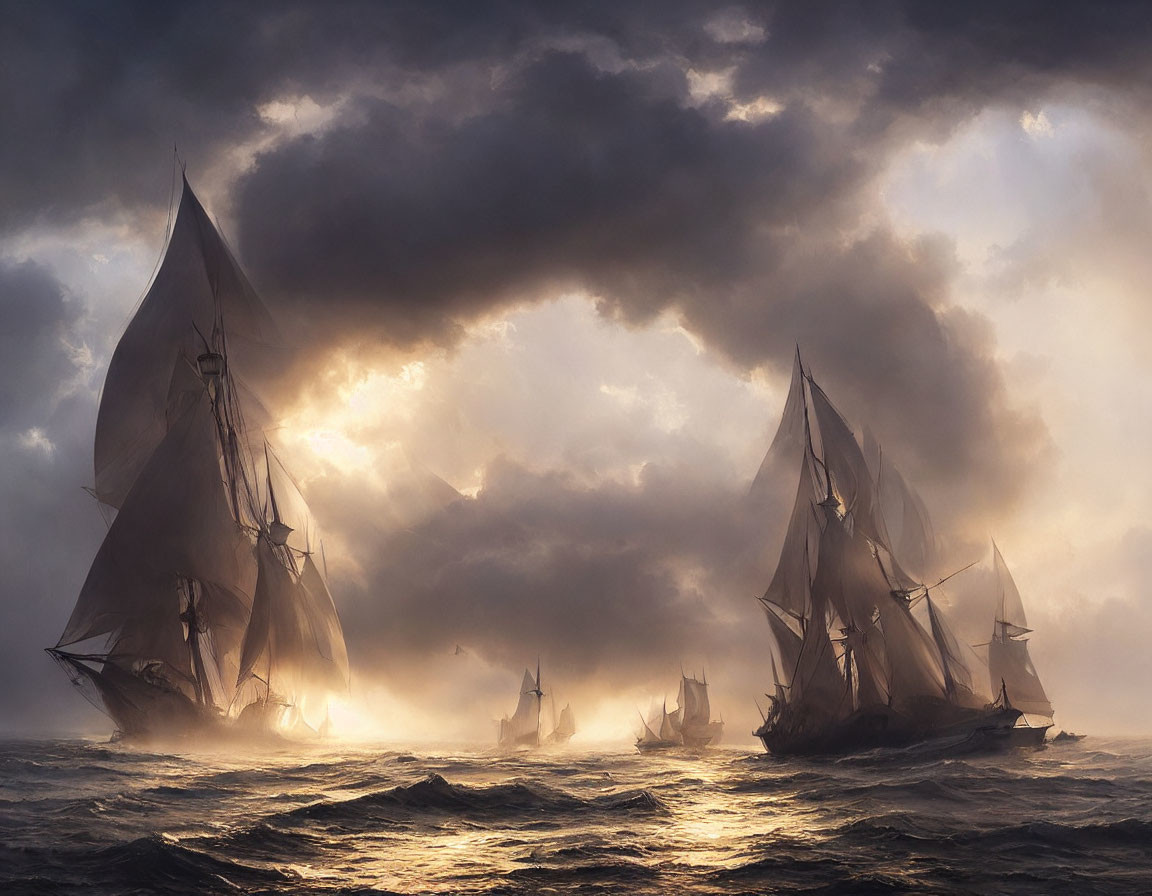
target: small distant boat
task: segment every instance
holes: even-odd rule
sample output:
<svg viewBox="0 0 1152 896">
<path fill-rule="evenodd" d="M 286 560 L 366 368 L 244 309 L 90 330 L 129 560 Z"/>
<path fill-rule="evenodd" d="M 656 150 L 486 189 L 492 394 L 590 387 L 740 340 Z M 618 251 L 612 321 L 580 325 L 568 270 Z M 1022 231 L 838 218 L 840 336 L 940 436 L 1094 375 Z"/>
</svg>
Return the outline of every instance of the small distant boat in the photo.
<svg viewBox="0 0 1152 896">
<path fill-rule="evenodd" d="M 700 749 L 718 742 L 723 732 L 724 724 L 722 720 L 711 720 L 711 711 L 706 676 L 701 680 L 682 673 L 677 706 L 673 712 L 669 713 L 665 703 L 659 713 L 654 713 L 648 721 L 641 717 L 643 727 L 637 738 L 636 745 L 641 752 L 645 752 L 683 747 L 690 749 Z"/>
<path fill-rule="evenodd" d="M 993 562 L 999 596 L 992 639 L 988 644 L 988 662 L 991 687 L 1001 693 L 1001 702 L 1020 711 L 1021 715 L 1009 734 L 1012 746 L 1033 747 L 1041 745 L 1053 723 L 1054 711 L 1029 655 L 1027 638 L 1022 637 L 1032 631 L 1027 625 L 1021 596 L 997 546 L 993 540 Z"/>
<path fill-rule="evenodd" d="M 1052 743 L 1057 744 L 1077 742 L 1084 739 L 1086 735 L 1061 730 L 1052 739 Z"/>
<path fill-rule="evenodd" d="M 706 675 L 702 674 L 702 680 L 682 674 L 676 713 L 673 721 L 680 735 L 684 746 L 693 749 L 698 749 L 718 743 L 723 733 L 724 725 L 723 720 L 712 720 Z"/>
<path fill-rule="evenodd" d="M 660 710 L 647 720 L 641 715 L 642 729 L 636 741 L 636 747 L 642 753 L 662 751 L 683 747 L 683 741 L 673 721 L 675 715 L 668 713 L 665 700 Z"/>
<path fill-rule="evenodd" d="M 544 693 L 541 688 L 540 661 L 534 677 L 529 669 L 525 669 L 516 709 L 511 717 L 501 718 L 498 744 L 503 749 L 535 748 L 545 744 L 566 744 L 577 730 L 570 705 L 566 705 L 553 725 L 551 732 L 542 736 L 541 719 Z"/>
<path fill-rule="evenodd" d="M 546 744 L 566 744 L 576 732 L 574 716 L 570 704 L 565 704 L 557 719 L 553 709 L 553 730 L 545 739 Z"/>
</svg>

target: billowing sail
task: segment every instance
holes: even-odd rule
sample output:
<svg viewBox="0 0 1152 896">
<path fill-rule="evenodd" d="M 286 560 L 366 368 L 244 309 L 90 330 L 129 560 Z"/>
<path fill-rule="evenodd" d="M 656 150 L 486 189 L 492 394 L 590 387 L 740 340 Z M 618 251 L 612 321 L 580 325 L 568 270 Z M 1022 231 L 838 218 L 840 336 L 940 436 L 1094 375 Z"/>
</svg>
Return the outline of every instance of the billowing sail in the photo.
<svg viewBox="0 0 1152 896">
<path fill-rule="evenodd" d="M 806 458 L 801 461 L 800 479 L 792 513 L 776 570 L 763 598 L 798 619 L 806 613 L 811 576 L 819 557 L 820 532 L 814 503 L 815 489 L 810 462 Z"/>
<path fill-rule="evenodd" d="M 772 656 L 780 658 L 780 675 L 777 679 L 778 683 L 785 687 L 790 686 L 798 663 L 803 639 L 765 602 L 764 608 L 773 636 L 775 644 L 775 650 Z"/>
<path fill-rule="evenodd" d="M 652 744 L 659 743 L 661 739 L 658 732 L 662 723 L 662 716 L 653 720 L 647 720 L 641 715 L 642 730 L 638 738 L 638 744 Z"/>
<path fill-rule="evenodd" d="M 98 553 L 58 646 L 65 646 L 102 635 L 110 635 L 110 652 L 141 658 L 161 660 L 184 672 L 190 672 L 189 656 L 182 630 L 178 578 L 191 578 L 211 585 L 224 623 L 234 625 L 244 613 L 245 586 L 250 583 L 250 544 L 230 513 L 222 484 L 208 392 L 204 390 L 172 425 L 137 478 Z"/>
<path fill-rule="evenodd" d="M 845 632 L 845 643 L 853 664 L 856 689 L 856 709 L 888 704 L 890 697 L 889 678 L 887 668 L 887 658 L 882 631 L 873 623 L 869 622 L 860 627 L 852 625 Z"/>
<path fill-rule="evenodd" d="M 240 677 L 259 676 L 283 696 L 298 698 L 313 692 L 339 691 L 347 688 L 347 656 L 339 622 L 331 598 L 310 557 L 304 557 L 303 570 L 298 576 L 290 566 L 284 548 L 274 545 L 266 534 L 261 534 L 257 542 L 258 576 L 250 621 L 241 652 Z"/>
<path fill-rule="evenodd" d="M 512 717 L 503 719 L 501 723 L 500 742 L 503 745 L 525 744 L 534 746 L 539 744 L 540 698 L 537 685 L 530 670 L 525 669 L 516 709 Z"/>
<path fill-rule="evenodd" d="M 666 706 L 664 706 L 658 732 L 660 739 L 666 741 L 673 741 L 679 739 L 680 735 L 675 726 L 672 715 L 667 712 Z"/>
<path fill-rule="evenodd" d="M 185 180 L 179 209 L 164 258 L 151 286 L 121 338 L 111 359 L 101 396 L 95 439 L 95 493 L 102 502 L 120 508 L 135 480 L 164 437 L 166 402 L 172 370 L 180 356 L 194 359 L 203 353 L 220 319 L 227 325 L 229 360 L 239 371 L 260 345 L 274 337 L 275 325 Z"/>
<path fill-rule="evenodd" d="M 997 610 L 997 621 L 1007 626 L 1010 635 L 1019 635 L 1032 631 L 1028 627 L 1021 596 L 997 546 L 993 540 L 994 570 L 997 582 L 998 595 Z"/>
<path fill-rule="evenodd" d="M 796 669 L 792 679 L 789 698 L 796 706 L 804 706 L 811 714 L 832 717 L 842 716 L 846 707 L 846 682 L 838 667 L 836 652 L 828 632 L 827 604 L 819 592 L 814 590 L 811 610 L 801 643 Z"/>
<path fill-rule="evenodd" d="M 813 409 L 818 428 L 822 452 L 822 460 L 831 479 L 834 490 L 842 502 L 844 513 L 851 513 L 855 526 L 872 541 L 887 545 L 887 538 L 883 531 L 883 522 L 878 511 L 871 475 L 861 450 L 851 430 L 820 387 L 810 382 Z"/>
<path fill-rule="evenodd" d="M 272 517 L 271 528 L 283 536 L 275 539 L 298 551 L 307 553 L 316 550 L 318 543 L 318 527 L 300 489 L 279 458 L 266 443 L 264 453 L 266 467 L 269 511 Z"/>
<path fill-rule="evenodd" d="M 1002 686 L 1010 704 L 1025 713 L 1052 717 L 1053 708 L 1029 656 L 1026 640 L 994 638 L 989 644 L 989 671 L 993 687 L 999 692 Z"/>
<path fill-rule="evenodd" d="M 798 352 L 793 364 L 791 383 L 778 429 L 751 487 L 751 493 L 756 494 L 772 488 L 772 481 L 777 474 L 777 466 L 791 470 L 800 459 L 804 457 L 807 443 L 804 390 L 805 386 L 803 370 Z"/>
<path fill-rule="evenodd" d="M 913 617 L 900 597 L 891 596 L 880 604 L 880 624 L 883 630 L 889 665 L 889 689 L 894 706 L 913 698 L 920 697 L 945 698 L 944 675 L 934 643 Z"/>
<path fill-rule="evenodd" d="M 919 495 L 909 484 L 883 453 L 879 443 L 869 429 L 864 428 L 864 455 L 877 487 L 879 510 L 893 555 L 898 558 L 901 565 L 915 575 L 922 576 L 935 569 L 938 561 L 935 535 L 927 509 Z"/>
<path fill-rule="evenodd" d="M 1020 593 L 997 547 L 993 541 L 994 567 L 997 581 L 998 603 L 993 636 L 988 648 L 990 683 L 994 694 L 1005 693 L 1011 705 L 1025 713 L 1052 717 L 1053 708 L 1030 658 L 1027 639 L 1019 637 L 1029 632 Z"/>
<path fill-rule="evenodd" d="M 576 726 L 573 713 L 570 705 L 566 704 L 561 711 L 558 721 L 553 733 L 553 737 L 559 739 L 566 739 L 572 737 L 576 731 Z"/>
<path fill-rule="evenodd" d="M 708 724 L 711 712 L 706 683 L 682 675 L 678 700 L 680 720 L 682 726 L 691 725 Z"/>
<path fill-rule="evenodd" d="M 981 695 L 974 694 L 973 676 L 968 664 L 969 651 L 965 650 L 953 633 L 942 610 L 933 600 L 930 594 L 926 593 L 925 598 L 929 615 L 931 633 L 940 655 L 946 693 L 953 700 L 964 705 L 980 706 L 986 702 Z"/>
</svg>

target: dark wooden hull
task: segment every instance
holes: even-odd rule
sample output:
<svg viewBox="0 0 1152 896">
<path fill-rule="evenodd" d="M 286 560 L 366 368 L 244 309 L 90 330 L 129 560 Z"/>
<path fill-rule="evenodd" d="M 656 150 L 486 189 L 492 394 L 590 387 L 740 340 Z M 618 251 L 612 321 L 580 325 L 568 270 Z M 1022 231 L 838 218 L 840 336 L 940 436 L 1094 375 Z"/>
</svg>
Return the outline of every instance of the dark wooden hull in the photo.
<svg viewBox="0 0 1152 896">
<path fill-rule="evenodd" d="M 767 751 L 775 755 L 844 755 L 882 748 L 900 748 L 932 742 L 954 745 L 958 752 L 1011 747 L 1012 730 L 1020 716 L 1019 710 L 998 708 L 972 709 L 953 706 L 942 701 L 925 701 L 907 711 L 899 712 L 889 707 L 878 707 L 861 710 L 841 721 L 824 722 L 785 715 L 764 724 L 755 733 Z"/>
<path fill-rule="evenodd" d="M 637 750 L 642 753 L 657 752 L 663 752 L 682 748 L 683 744 L 681 742 L 668 740 L 669 741 L 636 742 L 636 746 Z"/>
<path fill-rule="evenodd" d="M 1024 748 L 1038 748 L 1044 744 L 1046 735 L 1051 725 L 1046 726 L 1015 726 L 1010 733 L 1010 746 Z"/>
</svg>

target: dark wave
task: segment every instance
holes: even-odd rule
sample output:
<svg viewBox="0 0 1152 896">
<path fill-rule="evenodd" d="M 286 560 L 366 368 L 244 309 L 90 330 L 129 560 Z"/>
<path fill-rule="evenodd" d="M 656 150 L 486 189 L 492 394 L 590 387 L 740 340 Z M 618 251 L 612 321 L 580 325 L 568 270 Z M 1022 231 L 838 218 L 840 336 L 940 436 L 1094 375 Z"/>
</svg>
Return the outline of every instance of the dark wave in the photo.
<svg viewBox="0 0 1152 896">
<path fill-rule="evenodd" d="M 260 888 L 279 887 L 297 878 L 282 871 L 260 868 L 216 857 L 154 835 L 96 850 L 62 850 L 24 851 L 18 864 L 6 862 L 15 873 L 2 884 L 3 892 L 130 893 L 163 893 L 172 896 L 196 896 L 200 894 L 237 894 Z"/>
<path fill-rule="evenodd" d="M 1152 762 L 1146 745 L 1088 752 L 1073 744 L 1047 753 L 907 761 L 899 756 L 856 761 L 780 759 L 720 750 L 692 758 L 580 753 L 516 756 L 320 750 L 262 757 L 153 757 L 118 747 L 57 743 L 0 746 L 0 893 L 105 896 L 124 894 L 248 894 L 262 896 L 406 893 L 528 894 L 537 892 L 698 896 L 722 894 L 950 894 L 1152 893 Z"/>
<path fill-rule="evenodd" d="M 628 791 L 584 799 L 557 789 L 538 784 L 514 783 L 475 787 L 450 783 L 438 774 L 433 774 L 413 784 L 338 802 L 323 802 L 299 808 L 285 814 L 293 818 L 329 821 L 347 821 L 438 813 L 467 818 L 554 815 L 595 811 L 651 814 L 666 812 L 667 806 L 647 791 Z"/>
</svg>

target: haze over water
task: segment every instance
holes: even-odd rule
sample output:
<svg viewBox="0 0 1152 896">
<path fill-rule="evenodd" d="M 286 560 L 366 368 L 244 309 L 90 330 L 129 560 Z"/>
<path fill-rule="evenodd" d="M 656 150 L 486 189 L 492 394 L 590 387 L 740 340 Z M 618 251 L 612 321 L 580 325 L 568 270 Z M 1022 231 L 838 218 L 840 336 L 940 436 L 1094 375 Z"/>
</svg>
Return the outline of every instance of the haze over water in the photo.
<svg viewBox="0 0 1152 896">
<path fill-rule="evenodd" d="M 901 893 L 1152 893 L 1152 741 L 1092 738 L 1082 742 L 1004 756 L 949 758 L 907 751 L 832 760 L 784 760 L 741 748 L 642 756 L 627 748 L 500 754 L 489 750 L 414 749 L 402 752 L 382 746 L 297 746 L 260 753 L 159 755 L 95 741 L 6 741 L 0 746 L 0 890 L 7 894 L 234 893 Z"/>
</svg>

